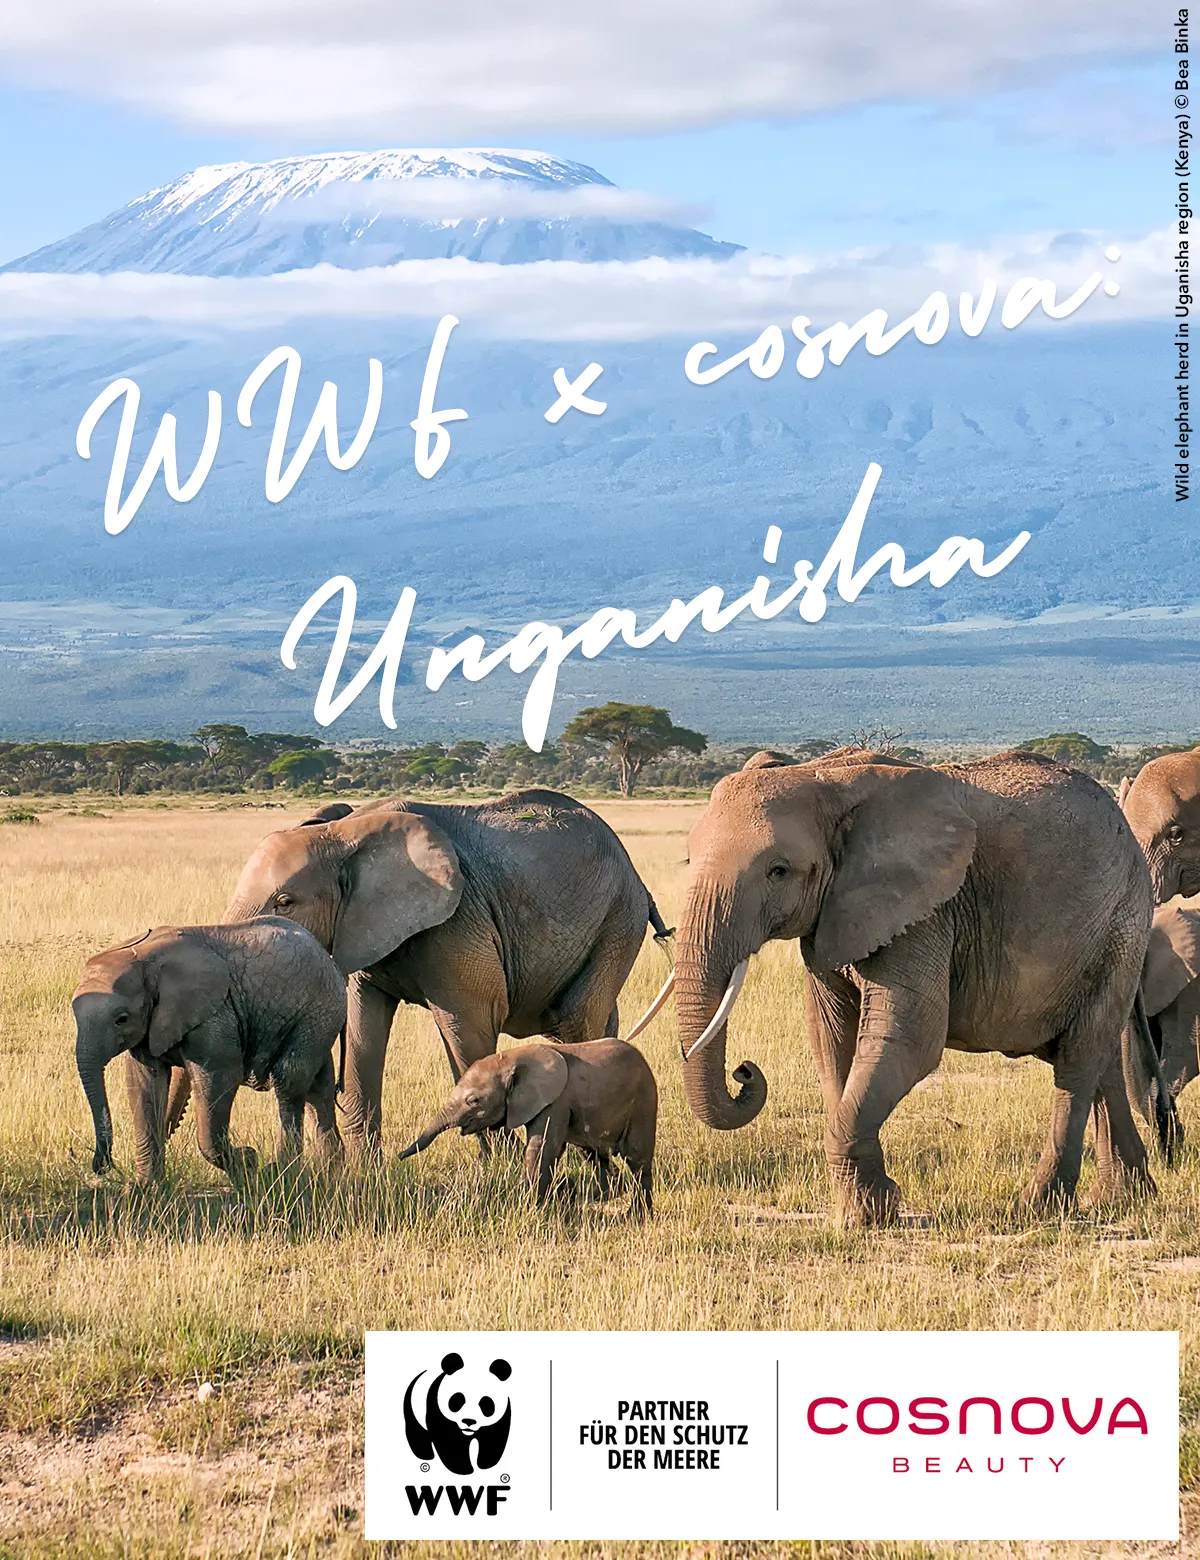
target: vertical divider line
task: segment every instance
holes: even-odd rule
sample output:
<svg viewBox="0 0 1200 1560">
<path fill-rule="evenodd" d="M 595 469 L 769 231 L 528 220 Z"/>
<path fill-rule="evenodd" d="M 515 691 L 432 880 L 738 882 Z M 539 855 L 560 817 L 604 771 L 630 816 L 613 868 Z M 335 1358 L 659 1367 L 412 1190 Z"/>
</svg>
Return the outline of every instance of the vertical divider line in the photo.
<svg viewBox="0 0 1200 1560">
<path fill-rule="evenodd" d="M 553 1512 L 553 1443 L 554 1421 L 553 1386 L 553 1362 L 552 1358 L 549 1362 L 549 1510 Z"/>
<path fill-rule="evenodd" d="M 780 1494 L 780 1477 L 779 1468 L 780 1460 L 779 1437 L 779 1362 L 778 1357 L 775 1362 L 775 1511 L 779 1512 Z"/>
</svg>

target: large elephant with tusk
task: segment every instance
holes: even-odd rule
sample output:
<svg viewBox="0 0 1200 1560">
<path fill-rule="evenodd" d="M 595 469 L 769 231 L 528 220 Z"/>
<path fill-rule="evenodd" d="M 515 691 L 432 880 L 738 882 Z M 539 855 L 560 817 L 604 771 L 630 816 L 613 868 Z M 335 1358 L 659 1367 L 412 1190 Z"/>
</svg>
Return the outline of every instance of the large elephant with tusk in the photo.
<svg viewBox="0 0 1200 1560">
<path fill-rule="evenodd" d="M 886 1222 L 897 1212 L 898 1190 L 886 1170 L 878 1132 L 901 1099 L 938 1064 L 945 1047 L 1043 1058 L 1054 1068 L 1055 1094 L 1050 1135 L 1028 1195 L 1033 1203 L 1068 1202 L 1075 1193 L 1088 1114 L 1096 1117 L 1099 1196 L 1152 1184 L 1123 1083 L 1120 1040 L 1137 992 L 1151 921 L 1151 889 L 1145 859 L 1112 796 L 1089 778 L 1031 753 L 1014 753 L 972 764 L 920 768 L 859 751 L 843 750 L 796 766 L 762 753 L 719 783 L 689 839 L 690 883 L 678 934 L 674 982 L 687 1098 L 697 1118 L 718 1130 L 738 1128 L 755 1119 L 767 1100 L 767 1080 L 749 1060 L 734 1070 L 735 1094 L 726 1082 L 726 1030 L 749 960 L 769 939 L 798 939 L 805 966 L 807 1026 L 828 1116 L 825 1148 L 843 1221 Z"/>
</svg>

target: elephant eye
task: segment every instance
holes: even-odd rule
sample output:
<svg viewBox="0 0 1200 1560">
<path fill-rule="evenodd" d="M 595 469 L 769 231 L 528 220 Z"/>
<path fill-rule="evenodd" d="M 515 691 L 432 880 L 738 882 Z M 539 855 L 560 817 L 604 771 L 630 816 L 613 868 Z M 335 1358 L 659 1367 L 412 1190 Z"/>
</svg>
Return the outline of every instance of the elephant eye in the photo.
<svg viewBox="0 0 1200 1560">
<path fill-rule="evenodd" d="M 789 868 L 787 864 L 782 862 L 775 862 L 768 869 L 767 875 L 769 879 L 776 881 L 782 880 L 788 876 Z"/>
<path fill-rule="evenodd" d="M 293 899 L 285 893 L 279 893 L 275 895 L 274 902 L 277 908 L 286 908 L 290 906 L 294 903 Z"/>
<path fill-rule="evenodd" d="M 1172 824 L 1166 832 L 1166 836 L 1169 842 L 1173 844 L 1179 844 L 1183 841 L 1184 835 L 1184 830 L 1179 824 Z"/>
<path fill-rule="evenodd" d="M 114 1021 L 116 1025 L 121 1026 L 126 1025 L 129 1020 L 129 1013 L 121 1013 L 115 1017 Z"/>
</svg>

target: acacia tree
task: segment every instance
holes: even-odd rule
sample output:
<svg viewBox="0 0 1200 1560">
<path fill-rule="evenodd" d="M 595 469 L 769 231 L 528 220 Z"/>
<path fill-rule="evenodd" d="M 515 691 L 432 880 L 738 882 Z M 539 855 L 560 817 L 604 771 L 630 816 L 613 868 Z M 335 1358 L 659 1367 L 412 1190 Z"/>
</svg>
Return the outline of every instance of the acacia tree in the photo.
<svg viewBox="0 0 1200 1560">
<path fill-rule="evenodd" d="M 241 725 L 226 723 L 210 723 L 199 728 L 192 736 L 205 754 L 215 779 L 223 768 L 231 770 L 240 785 L 245 786 L 251 775 L 261 768 L 269 766 L 272 760 L 284 753 L 317 750 L 321 744 L 315 738 L 284 733 L 269 733 L 251 734 Z"/>
<path fill-rule="evenodd" d="M 334 752 L 315 748 L 304 750 L 292 749 L 280 754 L 267 767 L 267 771 L 278 782 L 295 787 L 307 781 L 322 778 L 337 762 L 337 756 Z"/>
<path fill-rule="evenodd" d="M 582 709 L 564 730 L 562 740 L 567 743 L 579 742 L 591 747 L 604 747 L 617 767 L 621 795 L 631 797 L 638 778 L 644 768 L 676 750 L 699 755 L 707 746 L 707 738 L 698 732 L 674 725 L 668 710 L 648 705 L 634 705 L 612 701 L 601 706 Z"/>
<path fill-rule="evenodd" d="M 97 744 L 87 750 L 87 757 L 90 763 L 101 766 L 113 776 L 116 797 L 122 797 L 129 782 L 139 771 L 161 769 L 171 764 L 186 760 L 190 750 L 174 742 L 165 740 L 131 740 Z"/>
</svg>

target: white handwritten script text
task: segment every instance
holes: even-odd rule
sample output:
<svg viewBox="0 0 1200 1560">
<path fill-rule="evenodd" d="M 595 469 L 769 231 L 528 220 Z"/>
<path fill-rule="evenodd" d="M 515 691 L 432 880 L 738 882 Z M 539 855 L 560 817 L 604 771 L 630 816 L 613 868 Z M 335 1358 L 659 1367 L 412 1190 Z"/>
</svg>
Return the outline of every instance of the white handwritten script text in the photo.
<svg viewBox="0 0 1200 1560">
<path fill-rule="evenodd" d="M 675 643 L 694 620 L 708 633 L 719 632 L 748 610 L 761 621 L 775 618 L 796 602 L 801 619 L 812 624 L 824 618 L 831 583 L 843 601 L 854 603 L 868 583 L 886 567 L 892 584 L 904 589 L 926 578 L 935 589 L 945 586 L 965 565 L 982 578 L 994 577 L 1021 552 L 1031 535 L 1023 530 L 989 562 L 980 540 L 952 535 L 922 562 L 908 568 L 903 548 L 888 541 L 859 566 L 857 556 L 864 523 L 882 470 L 871 462 L 846 519 L 817 570 L 806 558 L 795 563 L 792 581 L 773 596 L 771 578 L 760 574 L 748 592 L 726 604 L 724 589 L 713 584 L 688 602 L 677 599 L 653 623 L 639 632 L 635 611 L 605 606 L 570 632 L 540 621 L 528 623 L 515 636 L 488 653 L 483 635 L 471 635 L 451 649 L 434 648 L 427 667 L 426 686 L 436 692 L 458 666 L 466 680 L 477 683 L 506 662 L 516 674 L 537 667 L 524 702 L 522 724 L 525 741 L 534 752 L 543 749 L 561 665 L 575 651 L 592 660 L 618 639 L 629 649 L 643 650 L 660 639 Z M 336 689 L 353 631 L 357 601 L 356 583 L 347 576 L 334 576 L 313 593 L 293 619 L 281 647 L 282 664 L 294 671 L 299 643 L 320 611 L 340 594 L 342 610 L 313 711 L 319 724 L 330 725 L 358 698 L 376 675 L 381 674 L 379 708 L 384 725 L 395 729 L 394 697 L 400 664 L 417 596 L 406 586 L 384 632 L 364 664 L 340 693 Z M 774 565 L 783 532 L 771 525 L 762 555 Z"/>
<path fill-rule="evenodd" d="M 924 580 L 940 590 L 964 567 L 986 579 L 1001 573 L 1025 547 L 1030 535 L 1023 530 L 989 560 L 980 539 L 950 536 L 925 560 L 909 567 L 901 545 L 888 541 L 859 565 L 857 549 L 882 468 L 871 462 L 847 516 L 819 566 L 802 558 L 781 588 L 761 573 L 748 591 L 726 603 L 724 589 L 712 584 L 687 601 L 676 599 L 643 630 L 633 609 L 603 606 L 571 631 L 537 620 L 489 652 L 480 633 L 431 652 L 425 678 L 427 688 L 438 691 L 456 669 L 474 683 L 506 663 L 514 673 L 534 672 L 524 703 L 522 728 L 529 747 L 543 748 L 563 661 L 575 653 L 592 660 L 615 642 L 637 652 L 663 639 L 674 644 L 693 622 L 714 634 L 747 612 L 761 620 L 774 619 L 794 605 L 802 621 L 815 624 L 825 616 L 831 587 L 844 602 L 855 603 L 868 583 L 885 570 L 892 585 L 904 589 Z M 345 472 L 361 461 L 377 428 L 385 394 L 382 362 L 369 359 L 364 410 L 344 453 L 338 423 L 339 387 L 326 380 L 293 455 L 286 457 L 303 366 L 298 351 L 282 345 L 264 357 L 245 380 L 236 402 L 237 422 L 251 428 L 256 399 L 276 374 L 279 392 L 263 479 L 265 498 L 278 504 L 292 492 L 321 441 L 330 465 Z M 104 529 L 115 537 L 129 526 L 161 470 L 166 495 L 180 504 L 196 498 L 213 468 L 223 432 L 222 397 L 210 389 L 203 445 L 189 476 L 180 482 L 174 413 L 163 414 L 141 467 L 125 493 L 142 394 L 136 382 L 124 376 L 107 385 L 84 412 L 75 437 L 78 455 L 90 460 L 96 430 L 110 408 L 121 405 L 103 503 Z M 314 718 L 325 727 L 339 718 L 378 675 L 380 716 L 387 727 L 396 728 L 395 689 L 416 604 L 416 590 L 404 586 L 386 628 L 360 669 L 338 690 L 355 623 L 358 590 L 348 574 L 336 574 L 314 591 L 292 619 L 280 650 L 284 665 L 294 671 L 299 644 L 325 606 L 340 596 L 339 620 L 314 705 Z M 870 356 L 882 355 L 907 336 L 930 346 L 944 339 L 954 315 L 946 293 L 939 291 L 892 327 L 884 310 L 874 308 L 852 324 L 839 321 L 813 334 L 807 315 L 791 320 L 798 374 L 808 380 L 841 363 L 859 342 Z M 431 479 L 443 468 L 451 451 L 449 424 L 469 418 L 465 407 L 437 409 L 438 384 L 457 317 L 447 314 L 436 324 L 413 419 L 413 463 L 420 478 Z M 784 365 L 789 350 L 782 327 L 770 324 L 746 347 L 713 363 L 720 350 L 712 342 L 696 342 L 684 356 L 684 377 L 696 386 L 710 385 L 743 365 L 759 379 L 771 379 Z M 1051 280 L 1023 277 L 1009 288 L 1000 308 L 1000 324 L 1011 331 L 1038 309 L 1051 320 L 1062 320 L 1080 308 L 1104 280 L 1096 271 L 1060 303 Z M 572 376 L 561 366 L 551 375 L 555 396 L 541 416 L 552 425 L 569 413 L 601 418 L 610 403 L 586 395 L 604 371 L 595 361 Z M 977 296 L 961 293 L 957 312 L 960 329 L 970 340 L 982 334 L 997 301 L 996 282 L 985 281 Z M 762 557 L 775 566 L 782 532 L 771 525 Z M 1104 256 L 1115 263 L 1121 251 L 1110 245 Z M 1108 281 L 1102 291 L 1114 297 L 1120 288 Z"/>
</svg>

